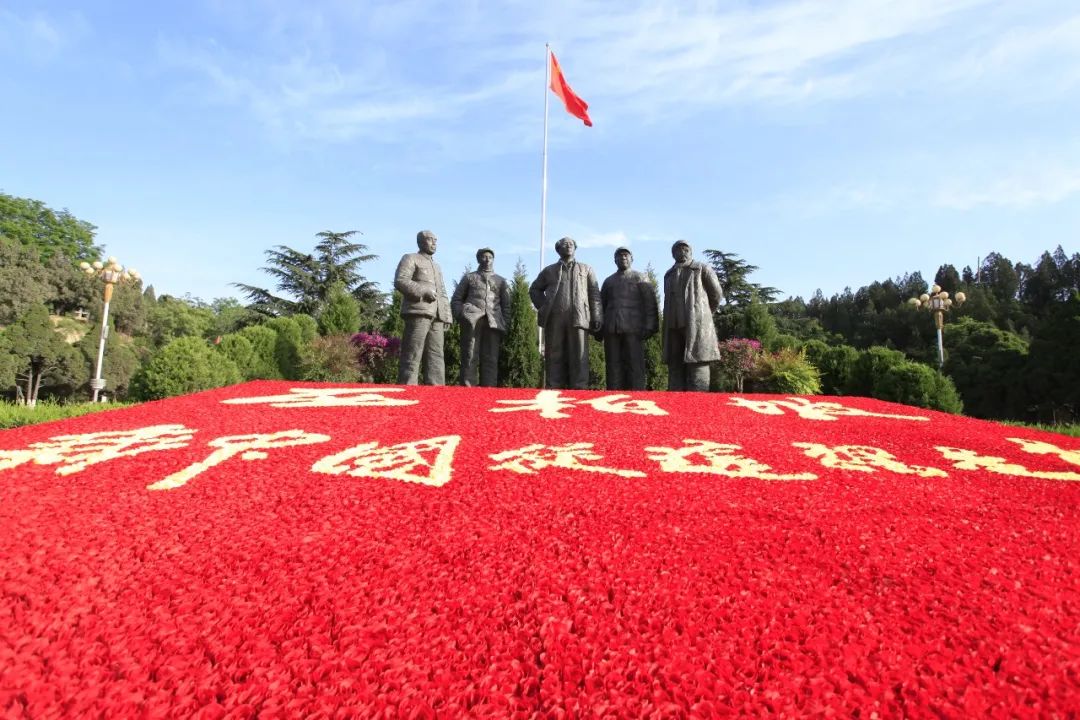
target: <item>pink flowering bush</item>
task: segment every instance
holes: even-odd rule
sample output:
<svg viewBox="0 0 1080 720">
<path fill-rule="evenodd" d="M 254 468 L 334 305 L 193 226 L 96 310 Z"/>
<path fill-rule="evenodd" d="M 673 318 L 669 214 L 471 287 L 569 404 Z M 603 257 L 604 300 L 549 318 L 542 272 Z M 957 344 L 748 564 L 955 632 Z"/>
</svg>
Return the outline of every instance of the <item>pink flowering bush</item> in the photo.
<svg viewBox="0 0 1080 720">
<path fill-rule="evenodd" d="M 721 341 L 718 345 L 721 357 L 714 366 L 717 371 L 719 385 L 718 389 L 743 393 L 745 380 L 753 375 L 763 351 L 760 342 L 754 339 L 738 338 Z"/>
<path fill-rule="evenodd" d="M 392 336 L 385 336 L 377 332 L 370 333 L 362 331 L 352 336 L 351 343 L 356 349 L 356 359 L 362 382 L 381 383 L 392 383 L 396 381 L 397 365 L 401 342 L 399 338 Z"/>
</svg>

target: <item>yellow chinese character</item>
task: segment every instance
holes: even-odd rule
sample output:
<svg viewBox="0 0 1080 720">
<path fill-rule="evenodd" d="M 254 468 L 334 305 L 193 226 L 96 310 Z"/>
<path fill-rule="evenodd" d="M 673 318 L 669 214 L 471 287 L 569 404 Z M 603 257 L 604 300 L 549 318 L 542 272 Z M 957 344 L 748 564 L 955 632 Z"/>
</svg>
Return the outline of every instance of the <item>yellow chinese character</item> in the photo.
<svg viewBox="0 0 1080 720">
<path fill-rule="evenodd" d="M 920 466 L 909 466 L 899 461 L 896 457 L 882 449 L 868 446 L 841 446 L 831 447 L 816 443 L 793 443 L 793 446 L 803 448 L 807 457 L 818 459 L 823 466 L 842 470 L 851 470 L 872 473 L 878 468 L 901 474 L 915 474 L 921 477 L 947 477 L 947 473 L 937 468 Z"/>
<path fill-rule="evenodd" d="M 288 430 L 267 434 L 257 434 L 219 437 L 209 442 L 209 446 L 218 448 L 205 459 L 148 486 L 148 490 L 169 490 L 181 487 L 198 474 L 239 454 L 242 460 L 249 461 L 265 459 L 268 455 L 265 450 L 276 448 L 320 443 L 330 440 L 329 436 L 311 433 L 300 430 Z"/>
<path fill-rule="evenodd" d="M 1080 466 L 1080 451 L 1072 451 L 1063 449 L 1047 442 L 1027 440 L 1020 438 L 1006 438 L 1010 441 L 1019 444 L 1024 452 L 1041 455 L 1046 454 L 1050 454 L 1055 455 L 1065 462 L 1074 465 Z"/>
<path fill-rule="evenodd" d="M 489 412 L 498 413 L 525 411 L 534 411 L 539 412 L 541 418 L 550 419 L 566 418 L 570 415 L 562 411 L 572 409 L 575 398 L 563 398 L 559 390 L 542 390 L 537 392 L 535 398 L 524 400 L 500 400 L 496 403 L 515 407 L 494 408 Z"/>
<path fill-rule="evenodd" d="M 942 446 L 935 447 L 942 454 L 944 458 L 953 461 L 955 469 L 968 470 L 975 470 L 984 469 L 989 472 L 1008 476 L 1069 481 L 1080 481 L 1080 473 L 1073 472 L 1033 471 L 1021 465 L 1008 462 L 1005 458 L 993 456 L 982 456 L 971 450 Z"/>
<path fill-rule="evenodd" d="M 559 390 L 540 390 L 533 399 L 521 400 L 500 400 L 496 403 L 515 407 L 493 408 L 490 412 L 499 413 L 523 411 L 539 412 L 541 418 L 550 419 L 558 419 L 570 417 L 569 412 L 575 405 L 587 405 L 600 412 L 618 414 L 627 413 L 631 414 L 663 416 L 668 414 L 651 400 L 631 399 L 630 395 L 620 394 L 608 395 L 588 400 L 580 400 L 570 397 L 563 397 Z"/>
<path fill-rule="evenodd" d="M 653 400 L 631 399 L 631 396 L 623 394 L 613 394 L 594 399 L 578 401 L 578 405 L 591 405 L 596 411 L 619 414 L 625 413 L 642 415 L 665 416 L 669 414 L 658 406 Z"/>
<path fill-rule="evenodd" d="M 382 388 L 378 389 L 360 388 L 291 388 L 288 395 L 236 398 L 222 401 L 223 404 L 267 404 L 272 407 L 287 408 L 354 407 L 386 407 L 416 405 L 418 401 L 399 398 L 384 397 L 384 393 L 400 393 L 405 391 L 401 388 Z"/>
<path fill-rule="evenodd" d="M 535 444 L 518 449 L 489 455 L 491 459 L 499 463 L 488 468 L 494 470 L 507 470 L 521 474 L 536 474 L 541 470 L 553 467 L 567 470 L 617 475 L 621 477 L 645 477 L 646 473 L 634 470 L 612 468 L 585 464 L 585 461 L 603 460 L 602 456 L 594 452 L 592 443 L 568 443 L 560 446 L 551 446 Z"/>
<path fill-rule="evenodd" d="M 836 402 L 822 401 L 811 401 L 806 398 L 790 397 L 785 400 L 753 400 L 741 397 L 732 397 L 729 401 L 730 405 L 746 408 L 761 414 L 772 415 L 785 415 L 785 409 L 793 411 L 802 419 L 825 421 L 835 421 L 840 417 L 878 417 L 894 419 L 918 421 L 929 421 L 928 417 L 877 413 L 842 405 Z"/>
<path fill-rule="evenodd" d="M 129 431 L 106 431 L 93 433 L 55 436 L 46 441 L 31 444 L 28 450 L 0 451 L 0 471 L 30 462 L 40 465 L 61 465 L 55 472 L 59 475 L 66 475 L 81 471 L 88 466 L 118 458 L 134 456 L 145 452 L 173 450 L 185 447 L 196 431 L 177 424 L 144 427 Z"/>
<path fill-rule="evenodd" d="M 736 453 L 742 446 L 731 444 L 724 444 L 703 440 L 685 439 L 683 448 L 655 447 L 646 447 L 649 459 L 657 461 L 664 472 L 694 473 L 705 473 L 733 477 L 743 477 L 770 480 L 816 480 L 818 476 L 812 473 L 778 474 L 771 472 L 772 467 Z"/>
<path fill-rule="evenodd" d="M 317 461 L 312 467 L 313 471 L 327 474 L 390 479 L 439 487 L 451 481 L 453 455 L 461 439 L 457 434 L 381 447 L 375 442 L 361 444 Z"/>
</svg>

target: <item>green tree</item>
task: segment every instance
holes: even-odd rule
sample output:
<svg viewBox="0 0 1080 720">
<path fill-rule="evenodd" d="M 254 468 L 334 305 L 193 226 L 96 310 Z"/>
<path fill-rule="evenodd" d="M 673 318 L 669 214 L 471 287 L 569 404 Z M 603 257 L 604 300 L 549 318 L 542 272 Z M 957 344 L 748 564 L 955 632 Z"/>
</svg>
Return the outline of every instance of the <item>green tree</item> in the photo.
<svg viewBox="0 0 1080 720">
<path fill-rule="evenodd" d="M 1080 416 L 1080 364 L 1077 360 L 1077 350 L 1080 346 L 1080 293 L 1075 293 L 1066 302 L 1059 305 L 1041 325 L 1031 343 L 1025 374 L 1027 378 L 1028 402 L 1035 419 L 1043 422 L 1058 423 L 1075 422 Z"/>
<path fill-rule="evenodd" d="M 337 335 L 351 335 L 357 333 L 360 327 L 360 307 L 355 297 L 348 293 L 343 282 L 335 280 L 328 289 L 326 301 L 318 318 L 318 327 L 320 335 L 326 336 Z"/>
<path fill-rule="evenodd" d="M 588 385 L 589 389 L 599 390 L 606 388 L 606 367 L 603 342 L 598 340 L 590 334 L 587 337 L 589 373 L 589 380 Z"/>
<path fill-rule="evenodd" d="M 214 319 L 213 312 L 204 304 L 199 301 L 186 298 L 178 298 L 163 294 L 149 310 L 147 317 L 147 329 L 151 343 L 155 348 L 159 348 L 175 339 L 183 337 L 197 337 L 205 340 Z"/>
<path fill-rule="evenodd" d="M 367 252 L 367 247 L 350 239 L 357 231 L 336 232 L 324 231 L 315 235 L 320 238 L 311 254 L 281 245 L 265 252 L 268 264 L 262 269 L 276 281 L 275 289 L 282 295 L 275 295 L 270 290 L 240 283 L 234 283 L 246 296 L 254 310 L 272 317 L 302 314 L 316 317 L 327 300 L 331 286 L 339 281 L 359 303 L 364 316 L 378 315 L 381 311 L 382 298 L 375 283 L 367 280 L 360 272 L 361 265 L 378 257 Z"/>
<path fill-rule="evenodd" d="M 500 358 L 500 384 L 504 387 L 531 388 L 540 387 L 542 363 L 538 347 L 538 330 L 536 313 L 529 297 L 529 285 L 523 263 L 519 260 L 515 270 L 511 287 L 511 317 Z"/>
<path fill-rule="evenodd" d="M 88 377 L 88 372 L 80 353 L 70 346 L 54 331 L 47 306 L 39 303 L 30 307 L 17 321 L 3 331 L 5 348 L 13 359 L 7 362 L 13 366 L 19 394 L 26 405 L 34 407 L 43 388 L 61 396 L 71 395 Z"/>
<path fill-rule="evenodd" d="M 662 335 L 659 330 L 654 334 L 645 340 L 644 345 L 646 372 L 646 389 L 656 391 L 665 390 L 668 382 L 667 366 L 663 363 L 662 344 Z M 654 289 L 657 300 L 657 308 L 661 307 L 661 300 L 659 290 L 659 281 L 653 268 L 650 264 L 646 269 L 646 274 Z M 660 326 L 663 327 L 662 316 Z"/>
<path fill-rule="evenodd" d="M 213 320 L 205 335 L 210 339 L 221 337 L 237 332 L 246 327 L 258 324 L 263 321 L 265 317 L 251 310 L 232 297 L 216 298 L 208 305 L 213 315 Z"/>
<path fill-rule="evenodd" d="M 401 315 L 403 297 L 401 293 L 395 289 L 391 295 L 391 302 L 390 306 L 386 312 L 385 317 L 381 325 L 381 332 L 384 336 L 402 338 L 404 333 L 404 319 Z"/>
<path fill-rule="evenodd" d="M 952 379 L 962 398 L 966 414 L 976 417 L 1001 419 L 1022 417 L 1025 409 L 1024 374 L 1028 358 L 1028 343 L 1018 336 L 1001 330 L 988 323 L 960 317 L 948 326 L 944 339 L 947 355 L 944 370 Z"/>
<path fill-rule="evenodd" d="M 751 295 L 751 299 L 743 310 L 741 319 L 739 336 L 744 338 L 758 340 L 766 349 L 772 349 L 777 335 L 776 323 L 772 317 L 767 306 L 758 299 L 756 295 Z"/>
<path fill-rule="evenodd" d="M 0 239 L 0 310 L 0 326 L 9 325 L 27 313 L 32 307 L 50 302 L 54 296 L 54 290 L 51 286 L 45 267 L 34 249 Z"/>
<path fill-rule="evenodd" d="M 851 370 L 850 385 L 847 390 L 847 394 L 871 397 L 877 397 L 876 390 L 881 379 L 889 368 L 899 365 L 907 361 L 903 353 L 883 347 L 873 347 L 860 353 Z"/>
<path fill-rule="evenodd" d="M 62 254 L 76 262 L 100 260 L 101 248 L 93 244 L 96 227 L 73 216 L 67 209 L 56 212 L 40 201 L 0 193 L 0 244 L 4 244 L 4 240 L 33 251 L 41 262 L 45 262 L 55 254 Z"/>
<path fill-rule="evenodd" d="M 317 322 L 310 316 L 299 314 L 293 316 L 273 318 L 265 324 L 276 332 L 275 356 L 281 376 L 289 380 L 300 380 L 303 372 L 301 357 L 305 347 L 313 341 L 318 335 Z"/>
<path fill-rule="evenodd" d="M 716 273 L 724 294 L 724 302 L 728 305 L 746 305 L 752 302 L 755 295 L 761 302 L 772 303 L 781 293 L 777 288 L 762 285 L 752 282 L 748 279 L 751 274 L 759 269 L 757 265 L 751 265 L 736 254 L 716 250 L 706 249 L 703 254 Z"/>
<path fill-rule="evenodd" d="M 216 350 L 201 337 L 188 336 L 172 340 L 157 352 L 135 375 L 132 381 L 132 393 L 138 400 L 153 400 L 215 388 L 241 382 L 241 374 L 233 361 Z"/>
</svg>

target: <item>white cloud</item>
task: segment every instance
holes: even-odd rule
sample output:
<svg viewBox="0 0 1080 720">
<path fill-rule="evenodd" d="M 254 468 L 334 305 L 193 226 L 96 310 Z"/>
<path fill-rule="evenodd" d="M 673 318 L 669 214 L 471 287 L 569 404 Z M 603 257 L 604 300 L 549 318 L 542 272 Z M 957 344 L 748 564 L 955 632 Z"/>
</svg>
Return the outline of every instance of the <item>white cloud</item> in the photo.
<svg viewBox="0 0 1080 720">
<path fill-rule="evenodd" d="M 45 62 L 55 58 L 89 32 L 89 26 L 84 17 L 76 12 L 54 15 L 48 15 L 39 11 L 26 15 L 20 15 L 10 10 L 0 9 L 0 55 L 7 53 L 30 59 L 37 62 Z"/>
<path fill-rule="evenodd" d="M 967 211 L 983 206 L 993 206 L 1017 209 L 1023 209 L 1056 204 L 1080 193 L 1080 171 L 1077 166 L 1065 167 L 1058 165 L 1042 165 L 1017 170 L 984 180 L 951 180 L 944 184 L 933 199 L 935 205 L 952 210 Z"/>
</svg>

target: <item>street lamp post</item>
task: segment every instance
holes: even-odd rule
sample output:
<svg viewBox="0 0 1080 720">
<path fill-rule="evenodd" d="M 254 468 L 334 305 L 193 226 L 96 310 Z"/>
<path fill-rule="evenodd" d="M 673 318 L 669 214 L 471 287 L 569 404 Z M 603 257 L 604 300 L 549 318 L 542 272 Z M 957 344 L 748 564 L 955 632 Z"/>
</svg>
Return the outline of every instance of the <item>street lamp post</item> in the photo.
<svg viewBox="0 0 1080 720">
<path fill-rule="evenodd" d="M 930 294 L 924 293 L 915 298 L 908 299 L 908 303 L 915 308 L 924 308 L 933 313 L 935 321 L 939 362 L 939 368 L 943 368 L 944 360 L 943 337 L 944 314 L 950 310 L 954 304 L 960 306 L 966 299 L 964 292 L 956 292 L 955 300 L 949 297 L 949 293 L 941 289 L 940 285 L 934 284 L 930 290 Z"/>
<path fill-rule="evenodd" d="M 105 281 L 104 296 L 104 305 L 101 323 L 101 330 L 95 370 L 95 377 L 89 382 L 93 392 L 92 401 L 98 402 L 99 394 L 105 387 L 105 381 L 102 375 L 103 358 L 108 331 L 107 321 L 114 285 L 122 280 L 139 280 L 139 273 L 133 269 L 124 269 L 114 257 L 110 257 L 105 265 L 99 261 L 92 263 L 80 262 L 80 268 L 87 274 L 93 276 L 99 276 Z"/>
</svg>

